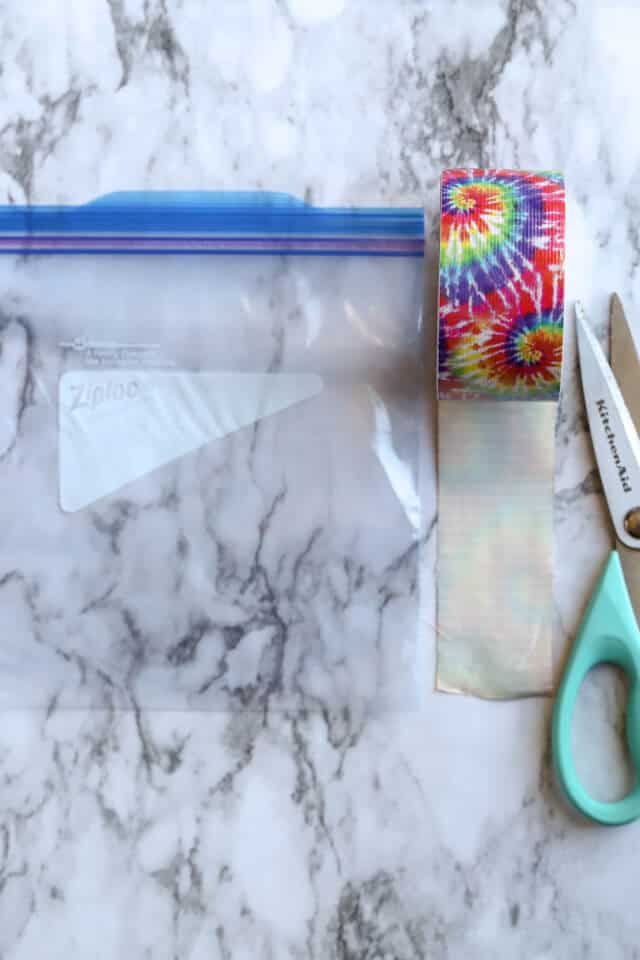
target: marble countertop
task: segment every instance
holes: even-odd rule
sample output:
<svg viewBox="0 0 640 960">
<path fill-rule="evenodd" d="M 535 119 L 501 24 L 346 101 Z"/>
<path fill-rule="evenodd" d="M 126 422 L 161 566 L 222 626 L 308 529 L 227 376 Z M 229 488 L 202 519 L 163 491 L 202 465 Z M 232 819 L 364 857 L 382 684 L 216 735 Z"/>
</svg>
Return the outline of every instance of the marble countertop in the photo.
<svg viewBox="0 0 640 960">
<path fill-rule="evenodd" d="M 551 702 L 546 698 L 498 704 L 434 693 L 432 606 L 435 550 L 433 472 L 424 479 L 425 529 L 434 531 L 424 551 L 424 697 L 419 709 L 364 716 L 320 709 L 267 711 L 4 711 L 0 732 L 0 958 L 14 960 L 44 957 L 175 960 L 263 958 L 381 959 L 640 957 L 640 921 L 636 901 L 640 826 L 609 830 L 584 824 L 562 803 L 550 772 L 548 741 Z M 429 235 L 436 236 L 439 171 L 446 166 L 474 165 L 565 170 L 568 188 L 568 299 L 580 296 L 604 333 L 608 294 L 617 289 L 631 313 L 640 303 L 640 186 L 637 63 L 640 8 L 632 2 L 383 0 L 276 0 L 212 4 L 202 0 L 82 0 L 56 5 L 0 0 L 0 202 L 77 203 L 117 189 L 267 189 L 288 191 L 315 203 L 425 205 Z M 606 519 L 575 379 L 575 344 L 568 328 L 564 387 L 557 432 L 556 523 L 557 665 L 561 663 L 609 545 Z M 600 793 L 621 790 L 621 684 L 602 674 L 587 683 L 580 706 L 581 771 Z M 424 445 L 432 444 L 433 424 L 427 416 Z"/>
</svg>

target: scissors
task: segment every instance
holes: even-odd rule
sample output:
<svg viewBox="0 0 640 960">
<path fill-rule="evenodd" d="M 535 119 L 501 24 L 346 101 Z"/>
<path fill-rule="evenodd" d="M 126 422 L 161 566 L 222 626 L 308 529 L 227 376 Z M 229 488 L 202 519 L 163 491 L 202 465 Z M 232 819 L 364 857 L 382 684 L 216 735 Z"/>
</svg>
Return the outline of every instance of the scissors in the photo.
<svg viewBox="0 0 640 960">
<path fill-rule="evenodd" d="M 632 334 L 619 297 L 613 293 L 610 307 L 611 367 L 588 325 L 581 304 L 575 306 L 579 359 L 585 403 L 593 446 L 613 526 L 615 543 L 585 614 L 563 676 L 555 703 L 552 726 L 552 749 L 556 774 L 567 796 L 576 808 L 592 820 L 609 825 L 625 824 L 640 817 L 640 634 L 637 619 L 640 614 L 640 393 L 640 363 Z M 627 796 L 616 802 L 600 802 L 591 797 L 578 779 L 572 753 L 572 716 L 578 691 L 587 672 L 598 663 L 611 663 L 623 669 L 629 677 L 630 689 L 626 719 L 626 733 L 636 782 Z"/>
</svg>

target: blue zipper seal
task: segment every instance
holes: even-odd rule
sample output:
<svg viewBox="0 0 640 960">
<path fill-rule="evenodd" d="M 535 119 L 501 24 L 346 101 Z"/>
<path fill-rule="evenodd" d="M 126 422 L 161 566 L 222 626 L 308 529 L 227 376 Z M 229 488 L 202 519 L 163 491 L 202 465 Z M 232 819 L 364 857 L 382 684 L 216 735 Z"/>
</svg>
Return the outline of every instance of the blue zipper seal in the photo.
<svg viewBox="0 0 640 960">
<path fill-rule="evenodd" d="M 314 207 L 286 194 L 277 193 L 161 192 L 123 192 L 110 194 L 80 206 L 0 206 L 0 254 L 113 254 L 117 253 L 192 254 L 269 254 L 423 256 L 424 220 L 422 210 L 413 208 L 362 208 Z"/>
</svg>

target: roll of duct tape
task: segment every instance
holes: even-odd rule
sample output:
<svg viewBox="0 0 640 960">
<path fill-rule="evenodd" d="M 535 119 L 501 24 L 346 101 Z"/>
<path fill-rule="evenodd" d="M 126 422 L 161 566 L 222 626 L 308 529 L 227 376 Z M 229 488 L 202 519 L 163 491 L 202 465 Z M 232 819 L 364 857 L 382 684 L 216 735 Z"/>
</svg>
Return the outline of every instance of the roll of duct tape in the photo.
<svg viewBox="0 0 640 960">
<path fill-rule="evenodd" d="M 441 184 L 439 327 L 439 363 L 438 386 L 440 398 L 534 399 L 553 400 L 559 396 L 564 302 L 564 247 L 565 195 L 563 178 L 558 174 L 476 169 L 444 171 Z"/>
</svg>

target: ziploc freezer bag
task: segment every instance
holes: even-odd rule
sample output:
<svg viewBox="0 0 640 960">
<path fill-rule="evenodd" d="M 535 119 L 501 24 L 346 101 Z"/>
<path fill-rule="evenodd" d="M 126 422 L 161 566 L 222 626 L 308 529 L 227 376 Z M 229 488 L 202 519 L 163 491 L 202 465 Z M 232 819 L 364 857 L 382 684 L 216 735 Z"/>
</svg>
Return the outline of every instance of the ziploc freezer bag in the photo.
<svg viewBox="0 0 640 960">
<path fill-rule="evenodd" d="M 214 709 L 323 708 L 405 705 L 424 678 L 417 676 L 417 550 L 420 522 L 417 476 L 421 378 L 422 216 L 420 211 L 317 209 L 279 195 L 205 195 L 123 194 L 73 208 L 5 208 L 0 211 L 0 525 L 0 704 Z"/>
</svg>

